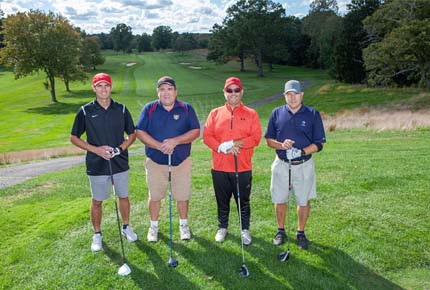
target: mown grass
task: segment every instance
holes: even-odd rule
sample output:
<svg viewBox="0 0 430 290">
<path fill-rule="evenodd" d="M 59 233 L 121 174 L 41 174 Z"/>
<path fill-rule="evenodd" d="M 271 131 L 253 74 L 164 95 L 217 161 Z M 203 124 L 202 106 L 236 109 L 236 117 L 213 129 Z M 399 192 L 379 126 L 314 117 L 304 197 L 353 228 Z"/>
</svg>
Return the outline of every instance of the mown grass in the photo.
<svg viewBox="0 0 430 290">
<path fill-rule="evenodd" d="M 272 240 L 276 227 L 269 191 L 270 179 L 270 165 L 275 153 L 262 143 L 257 149 L 254 158 L 251 231 L 254 239 L 252 245 L 245 248 L 246 263 L 251 273 L 249 278 L 239 278 L 238 271 L 241 264 L 241 256 L 237 216 L 234 209 L 231 214 L 230 233 L 224 244 L 214 243 L 216 228 L 216 206 L 210 175 L 211 152 L 198 139 L 193 146 L 193 196 L 191 200 L 190 221 L 194 237 L 190 242 L 179 241 L 177 213 L 174 209 L 174 255 L 180 263 L 176 269 L 168 269 L 169 244 L 168 202 L 164 199 L 160 220 L 160 242 L 152 244 L 145 241 L 148 224 L 147 189 L 143 173 L 143 155 L 132 155 L 130 189 L 132 204 L 131 222 L 141 239 L 135 243 L 126 243 L 125 248 L 132 274 L 125 278 L 115 274 L 122 262 L 112 198 L 105 203 L 103 225 L 104 251 L 96 254 L 90 251 L 92 231 L 89 220 L 89 187 L 83 166 L 39 177 L 25 183 L 0 191 L 0 214 L 2 235 L 0 239 L 0 272 L 2 279 L 0 285 L 3 289 L 265 289 L 427 289 L 430 285 L 429 219 L 430 185 L 427 180 L 430 167 L 428 152 L 428 130 L 375 133 L 342 130 L 328 133 L 328 143 L 324 150 L 315 156 L 318 176 L 318 197 L 313 203 L 307 233 L 312 242 L 309 251 L 300 251 L 295 244 L 291 245 L 291 259 L 285 263 L 277 261 L 277 254 L 287 247 L 273 247 Z M 293 210 L 291 228 L 295 228 L 296 216 Z"/>
<path fill-rule="evenodd" d="M 239 72 L 239 64 L 235 61 L 221 67 L 206 61 L 203 54 L 189 53 L 180 54 L 170 53 L 119 54 L 112 52 L 105 52 L 108 61 L 95 72 L 104 71 L 110 73 L 113 78 L 113 98 L 127 105 L 136 121 L 144 104 L 156 98 L 155 84 L 158 78 L 164 75 L 171 75 L 177 82 L 180 99 L 192 103 L 202 123 L 211 109 L 222 104 L 224 100 L 222 89 L 226 78 L 233 75 L 241 78 L 245 89 L 244 102 L 248 104 L 283 91 L 285 80 L 295 78 L 306 82 L 305 99 L 307 104 L 315 106 L 326 114 L 333 114 L 341 110 L 359 108 L 363 106 L 382 106 L 404 101 L 415 102 L 422 108 L 430 108 L 430 99 L 414 99 L 420 92 L 415 89 L 400 90 L 392 89 L 368 89 L 361 86 L 350 86 L 333 83 L 324 71 L 282 66 L 274 66 L 272 73 L 266 68 L 266 78 L 257 77 L 254 64 L 246 64 L 246 72 Z M 4 153 L 34 149 L 42 149 L 71 146 L 68 139 L 73 119 L 80 106 L 92 100 L 94 96 L 89 83 L 71 83 L 71 92 L 67 92 L 59 79 L 56 84 L 58 103 L 51 103 L 49 91 L 44 88 L 45 75 L 39 74 L 15 80 L 10 69 L 3 68 L 0 72 L 0 152 Z M 264 125 L 266 123 L 271 110 L 276 106 L 284 103 L 283 97 L 257 109 Z M 191 66 L 200 66 L 199 70 L 188 68 Z M 126 63 L 137 63 L 133 66 L 126 66 Z M 190 63 L 185 65 L 180 63 Z"/>
<path fill-rule="evenodd" d="M 229 236 L 224 244 L 215 244 L 214 239 L 216 228 L 216 206 L 210 174 L 211 159 L 210 152 L 199 138 L 193 146 L 193 196 L 191 200 L 190 221 L 194 238 L 188 242 L 179 241 L 178 220 L 174 218 L 174 255 L 180 263 L 177 269 L 168 269 L 169 244 L 168 201 L 164 199 L 160 222 L 161 240 L 154 245 L 145 241 L 148 224 L 147 191 L 143 169 L 144 155 L 131 155 L 130 190 L 132 205 L 131 223 L 141 239 L 137 243 L 125 243 L 128 264 L 133 268 L 130 277 L 120 277 L 116 273 L 122 262 L 113 201 L 105 202 L 103 226 L 104 252 L 92 253 L 90 249 L 92 230 L 89 220 L 89 188 L 84 166 L 38 177 L 26 182 L 0 191 L 0 230 L 4 233 L 0 238 L 0 289 L 293 289 L 430 289 L 429 190 L 429 128 L 411 131 L 341 130 L 327 133 L 328 142 L 323 151 L 315 156 L 318 176 L 318 197 L 313 203 L 307 233 L 312 243 L 309 251 L 301 251 L 292 243 L 290 260 L 285 263 L 278 262 L 276 255 L 287 247 L 273 247 L 272 240 L 276 226 L 269 190 L 270 182 L 270 165 L 275 153 L 262 143 L 255 151 L 251 226 L 253 244 L 246 248 L 245 259 L 252 276 L 244 280 L 237 273 L 241 264 L 241 256 L 237 214 L 232 210 Z M 161 75 L 170 75 L 177 80 L 180 98 L 194 105 L 202 123 L 210 110 L 224 102 L 221 90 L 226 77 L 233 75 L 241 77 L 245 87 L 244 103 L 250 103 L 282 91 L 285 80 L 294 78 L 306 81 L 305 102 L 328 114 L 334 114 L 340 110 L 418 102 L 423 109 L 430 106 L 425 99 L 416 100 L 418 90 L 372 89 L 333 83 L 323 71 L 278 66 L 264 78 L 256 78 L 255 69 L 250 63 L 246 73 L 239 73 L 237 62 L 219 66 L 206 62 L 201 54 L 150 53 L 142 55 L 124 55 L 107 52 L 107 63 L 98 69 L 112 74 L 114 81 L 114 98 L 126 104 L 136 121 L 142 106 L 155 98 L 155 82 Z M 57 83 L 59 104 L 51 104 L 48 91 L 43 88 L 43 76 L 34 76 L 14 81 L 10 69 L 0 71 L 0 152 L 69 146 L 68 138 L 74 115 L 80 106 L 94 98 L 88 84 L 72 84 L 72 93 L 63 92 Z M 272 109 L 285 101 L 281 98 L 257 108 L 264 128 Z M 292 228 L 296 222 L 296 213 L 292 213 Z M 126 67 L 128 62 L 136 62 L 136 66 Z M 133 149 L 143 147 L 137 141 Z M 200 71 L 187 66 L 201 66 Z"/>
</svg>

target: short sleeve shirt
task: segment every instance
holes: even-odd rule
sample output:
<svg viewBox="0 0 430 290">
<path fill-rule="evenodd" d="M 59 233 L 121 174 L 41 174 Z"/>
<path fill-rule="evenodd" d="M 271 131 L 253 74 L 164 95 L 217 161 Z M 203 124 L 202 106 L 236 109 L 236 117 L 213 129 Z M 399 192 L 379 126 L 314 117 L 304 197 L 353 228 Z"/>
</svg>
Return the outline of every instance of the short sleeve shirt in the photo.
<svg viewBox="0 0 430 290">
<path fill-rule="evenodd" d="M 71 134 L 80 138 L 86 132 L 86 138 L 88 143 L 94 146 L 100 146 L 107 145 L 114 148 L 122 144 L 125 139 L 124 134 L 130 135 L 134 133 L 135 129 L 131 114 L 125 106 L 112 100 L 110 106 L 105 110 L 95 99 L 93 101 L 81 107 L 76 116 L 74 122 L 72 129 Z M 110 175 L 110 171 L 108 161 L 91 152 L 87 151 L 86 158 L 87 175 Z M 128 158 L 128 151 L 126 150 L 111 160 L 113 174 L 125 171 L 129 169 Z"/>
<path fill-rule="evenodd" d="M 176 137 L 185 133 L 191 130 L 200 128 L 200 124 L 195 111 L 192 106 L 184 102 L 176 100 L 173 107 L 169 112 L 165 109 L 159 100 L 146 104 L 140 114 L 136 127 L 139 130 L 144 131 L 161 143 L 166 139 Z M 190 156 L 191 150 L 191 143 L 187 144 L 180 144 L 175 147 L 172 157 L 172 165 L 176 166 L 183 162 L 186 158 Z M 145 150 L 146 155 L 156 163 L 166 165 L 168 164 L 168 156 L 160 151 L 146 145 Z"/>
<path fill-rule="evenodd" d="M 302 105 L 300 109 L 295 113 L 291 112 L 287 104 L 274 109 L 271 114 L 268 124 L 267 130 L 265 134 L 265 138 L 270 138 L 282 142 L 286 139 L 290 139 L 295 141 L 294 146 L 299 149 L 302 149 L 311 144 L 320 143 L 322 144 L 326 142 L 325 132 L 322 120 L 319 112 L 313 108 L 305 105 Z M 286 150 L 276 150 L 278 156 L 282 159 L 286 159 Z M 301 157 L 296 159 L 299 160 L 306 157 Z"/>
</svg>

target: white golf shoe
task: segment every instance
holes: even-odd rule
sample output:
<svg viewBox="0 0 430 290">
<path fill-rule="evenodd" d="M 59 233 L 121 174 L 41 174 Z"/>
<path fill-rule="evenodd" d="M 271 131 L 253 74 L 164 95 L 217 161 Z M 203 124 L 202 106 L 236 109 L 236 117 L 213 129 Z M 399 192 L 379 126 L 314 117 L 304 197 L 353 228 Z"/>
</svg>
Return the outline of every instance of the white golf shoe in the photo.
<svg viewBox="0 0 430 290">
<path fill-rule="evenodd" d="M 93 236 L 93 240 L 91 245 L 91 249 L 94 253 L 95 252 L 102 250 L 102 235 L 100 234 L 94 234 Z"/>
<path fill-rule="evenodd" d="M 180 232 L 181 240 L 189 240 L 191 238 L 191 234 L 190 229 L 188 225 L 189 224 L 182 224 L 184 225 L 180 225 Z"/>
<path fill-rule="evenodd" d="M 216 242 L 224 242 L 225 239 L 228 232 L 226 228 L 219 228 L 216 234 L 215 239 Z"/>
<path fill-rule="evenodd" d="M 252 240 L 249 230 L 245 229 L 244 230 L 243 229 L 241 233 L 242 235 L 242 240 L 244 245 L 250 245 Z"/>
<path fill-rule="evenodd" d="M 147 240 L 150 242 L 157 242 L 158 238 L 158 227 L 154 226 L 150 226 L 148 232 L 147 236 Z"/>
<path fill-rule="evenodd" d="M 137 234 L 133 231 L 132 227 L 128 226 L 124 229 L 123 227 L 122 231 L 122 235 L 126 237 L 129 242 L 133 242 L 137 240 Z"/>
</svg>

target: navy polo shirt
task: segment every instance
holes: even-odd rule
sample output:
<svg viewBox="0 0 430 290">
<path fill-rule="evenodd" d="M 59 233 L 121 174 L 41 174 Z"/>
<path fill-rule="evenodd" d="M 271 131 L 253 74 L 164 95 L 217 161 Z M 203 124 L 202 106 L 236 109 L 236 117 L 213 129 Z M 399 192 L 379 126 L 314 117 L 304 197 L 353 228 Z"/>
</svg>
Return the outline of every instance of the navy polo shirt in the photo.
<svg viewBox="0 0 430 290">
<path fill-rule="evenodd" d="M 144 131 L 161 143 L 166 139 L 176 137 L 194 129 L 199 129 L 200 127 L 199 121 L 195 112 L 190 104 L 176 100 L 172 109 L 168 111 L 164 108 L 160 101 L 156 99 L 156 101 L 146 104 L 142 110 L 139 117 L 136 128 L 140 130 Z M 180 144 L 175 147 L 172 157 L 172 165 L 176 166 L 183 162 L 186 158 L 190 156 L 191 150 L 191 143 L 187 144 Z M 160 151 L 145 145 L 145 153 L 150 159 L 159 164 L 168 165 L 168 156 Z"/>
<path fill-rule="evenodd" d="M 290 139 L 295 141 L 294 146 L 295 148 L 302 149 L 311 144 L 320 143 L 322 144 L 326 142 L 325 133 L 322 120 L 319 112 L 313 108 L 302 104 L 301 108 L 295 113 L 291 112 L 287 104 L 276 108 L 272 111 L 265 136 L 265 138 L 270 138 L 282 142 L 286 139 Z M 286 158 L 286 150 L 276 150 L 278 157 L 285 160 Z M 295 158 L 295 160 L 305 159 L 305 157 Z"/>
<path fill-rule="evenodd" d="M 135 129 L 131 114 L 125 106 L 112 100 L 110 106 L 105 110 L 95 99 L 93 101 L 81 107 L 75 118 L 71 134 L 80 138 L 82 134 L 86 133 L 87 142 L 94 146 L 100 146 L 107 145 L 115 148 L 122 144 L 124 140 L 124 132 L 128 135 L 133 134 Z M 91 152 L 87 151 L 86 158 L 87 175 L 110 175 L 110 171 L 108 161 Z M 119 155 L 111 159 L 113 174 L 125 171 L 129 169 L 128 158 L 128 151 L 126 150 Z"/>
</svg>

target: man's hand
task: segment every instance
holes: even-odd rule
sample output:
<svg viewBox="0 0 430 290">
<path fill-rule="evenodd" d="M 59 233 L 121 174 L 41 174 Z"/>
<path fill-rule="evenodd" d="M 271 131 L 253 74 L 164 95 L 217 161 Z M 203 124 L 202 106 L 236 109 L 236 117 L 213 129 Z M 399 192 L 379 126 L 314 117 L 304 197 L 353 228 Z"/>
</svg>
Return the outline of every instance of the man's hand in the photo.
<svg viewBox="0 0 430 290">
<path fill-rule="evenodd" d="M 302 156 L 302 154 L 301 150 L 298 149 L 294 147 L 293 147 L 290 149 L 286 150 L 286 155 L 288 160 L 296 159 L 297 158 Z"/>
<path fill-rule="evenodd" d="M 221 153 L 227 154 L 230 149 L 234 146 L 234 141 L 232 140 L 230 141 L 224 142 L 220 144 L 217 151 L 218 153 L 223 152 Z"/>
</svg>

